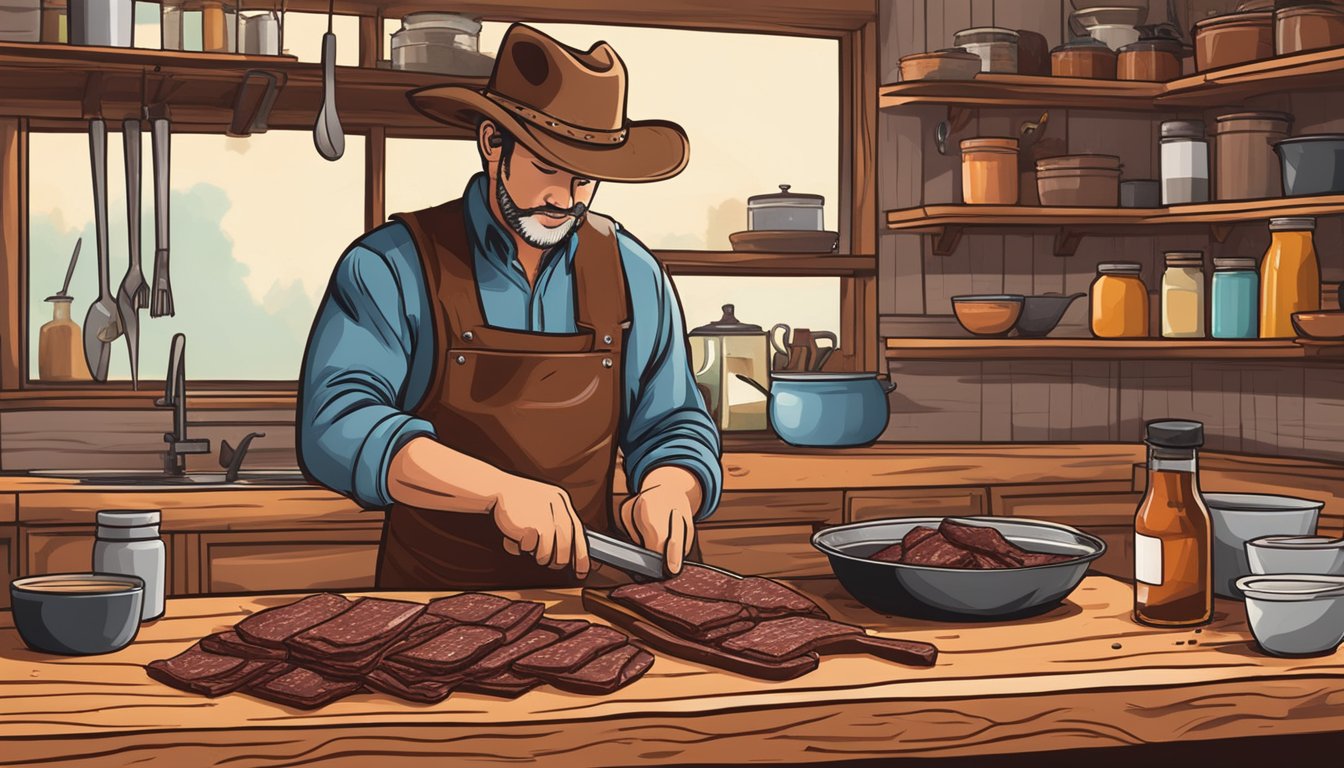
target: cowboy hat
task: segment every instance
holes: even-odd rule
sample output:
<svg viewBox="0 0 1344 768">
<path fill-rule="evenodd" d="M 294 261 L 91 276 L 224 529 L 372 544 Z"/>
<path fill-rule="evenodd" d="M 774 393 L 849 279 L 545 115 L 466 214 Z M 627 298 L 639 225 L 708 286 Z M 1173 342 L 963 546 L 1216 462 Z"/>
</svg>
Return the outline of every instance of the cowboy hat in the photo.
<svg viewBox="0 0 1344 768">
<path fill-rule="evenodd" d="M 408 97 L 415 108 L 428 117 L 459 128 L 475 129 L 481 116 L 491 120 L 548 163 L 586 178 L 623 182 L 649 182 L 676 176 L 687 165 L 688 139 L 680 125 L 662 120 L 629 121 L 625 113 L 627 74 L 623 62 L 609 44 L 598 41 L 586 52 L 570 48 L 530 26 L 514 23 L 505 33 L 490 79 L 484 88 L 455 85 L 431 86 L 410 91 Z"/>
</svg>

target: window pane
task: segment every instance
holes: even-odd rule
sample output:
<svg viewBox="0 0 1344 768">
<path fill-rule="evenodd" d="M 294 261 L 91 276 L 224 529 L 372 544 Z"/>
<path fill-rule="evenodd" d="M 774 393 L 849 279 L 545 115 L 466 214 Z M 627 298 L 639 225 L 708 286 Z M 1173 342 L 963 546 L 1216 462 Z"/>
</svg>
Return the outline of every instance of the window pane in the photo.
<svg viewBox="0 0 1344 768">
<path fill-rule="evenodd" d="M 182 134 L 172 136 L 171 271 L 176 317 L 154 318 L 141 312 L 140 376 L 147 379 L 162 379 L 172 333 L 184 332 L 188 339 L 188 376 L 197 379 L 295 380 L 310 325 L 336 259 L 363 230 L 363 137 L 348 135 L 345 157 L 333 164 L 317 155 L 308 132 L 271 132 L 246 139 Z M 71 287 L 74 320 L 80 323 L 97 293 L 97 269 L 86 134 L 33 134 L 30 143 L 30 375 L 37 378 L 38 327 L 51 319 L 52 308 L 42 299 L 59 291 L 75 239 L 83 237 L 83 246 Z M 126 203 L 121 133 L 110 133 L 108 144 L 109 236 L 112 291 L 116 290 L 128 266 Z M 141 217 L 142 262 L 147 281 L 152 279 L 154 246 L 152 165 L 149 136 L 144 136 Z M 129 379 L 128 348 L 123 338 L 112 345 L 110 378 Z"/>
<path fill-rule="evenodd" d="M 468 179 L 481 169 L 481 161 L 475 142 L 463 140 L 408 139 L 388 139 L 386 150 L 386 211 L 388 215 L 419 210 L 461 197 Z"/>
</svg>

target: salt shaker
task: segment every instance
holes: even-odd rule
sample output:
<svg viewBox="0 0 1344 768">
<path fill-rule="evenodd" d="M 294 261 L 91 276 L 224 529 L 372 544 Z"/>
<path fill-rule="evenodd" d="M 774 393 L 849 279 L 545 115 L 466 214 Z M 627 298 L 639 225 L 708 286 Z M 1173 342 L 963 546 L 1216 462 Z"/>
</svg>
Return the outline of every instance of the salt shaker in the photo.
<svg viewBox="0 0 1344 768">
<path fill-rule="evenodd" d="M 1160 126 L 1162 205 L 1208 202 L 1209 198 L 1209 175 L 1208 146 L 1202 121 L 1165 121 Z"/>
<path fill-rule="evenodd" d="M 159 531 L 161 512 L 157 510 L 106 510 L 96 513 L 96 538 L 93 550 L 93 568 L 94 572 L 136 576 L 145 581 L 142 620 L 158 619 L 164 612 L 166 553 Z"/>
</svg>

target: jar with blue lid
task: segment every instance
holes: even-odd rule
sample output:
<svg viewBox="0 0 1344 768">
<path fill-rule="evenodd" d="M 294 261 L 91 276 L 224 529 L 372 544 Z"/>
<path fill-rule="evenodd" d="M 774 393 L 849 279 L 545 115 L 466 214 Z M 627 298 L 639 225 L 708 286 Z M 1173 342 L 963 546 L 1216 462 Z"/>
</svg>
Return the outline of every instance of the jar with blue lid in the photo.
<svg viewBox="0 0 1344 768">
<path fill-rule="evenodd" d="M 1212 334 L 1213 338 L 1236 339 L 1258 338 L 1259 333 L 1259 296 L 1260 290 L 1257 259 L 1252 258 L 1214 258 L 1215 271 L 1212 280 Z"/>
</svg>

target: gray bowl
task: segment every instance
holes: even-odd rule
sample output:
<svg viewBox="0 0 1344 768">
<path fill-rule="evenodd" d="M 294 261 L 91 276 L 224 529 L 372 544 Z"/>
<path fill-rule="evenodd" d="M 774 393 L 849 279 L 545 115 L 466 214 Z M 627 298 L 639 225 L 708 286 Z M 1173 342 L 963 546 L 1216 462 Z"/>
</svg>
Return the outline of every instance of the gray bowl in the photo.
<svg viewBox="0 0 1344 768">
<path fill-rule="evenodd" d="M 1252 633 L 1263 650 L 1275 656 L 1307 656 L 1332 653 L 1344 640 L 1344 577 L 1293 574 L 1266 576 L 1251 576 L 1239 579 L 1236 586 L 1245 596 L 1248 619 Z"/>
<path fill-rule="evenodd" d="M 997 620 L 1035 615 L 1052 609 L 1080 583 L 1090 563 L 1106 552 L 1104 541 L 1065 525 L 1027 519 L 983 517 L 956 518 L 959 522 L 995 528 L 1009 541 L 1031 551 L 1075 555 L 1076 559 L 1051 565 L 987 570 L 972 570 L 893 563 L 869 559 L 873 553 L 900 540 L 915 526 L 937 527 L 944 518 L 926 517 L 867 521 L 825 529 L 812 536 L 812 545 L 827 555 L 836 578 L 855 599 L 874 610 L 885 613 L 942 620 Z"/>
<path fill-rule="evenodd" d="M 1250 569 L 1255 575 L 1300 574 L 1344 576 L 1344 540 L 1321 536 L 1269 536 L 1255 539 L 1246 543 L 1245 547 Z"/>
<path fill-rule="evenodd" d="M 1021 337 L 1037 338 L 1046 336 L 1055 329 L 1072 303 L 1087 294 L 1082 292 L 1069 295 L 1048 294 L 1025 296 L 1021 312 L 1014 328 Z"/>
<path fill-rule="evenodd" d="M 123 648 L 135 638 L 140 624 L 145 582 L 134 576 L 94 573 L 76 573 L 33 576 L 12 581 L 10 587 L 14 624 L 27 647 L 39 652 L 68 655 L 88 655 L 112 652 Z M 68 585 L 90 579 L 114 584 L 108 592 L 56 592 L 37 589 L 42 585 Z"/>
<path fill-rule="evenodd" d="M 1235 586 L 1237 580 L 1251 574 L 1244 544 L 1252 539 L 1273 535 L 1291 535 L 1298 536 L 1314 534 L 1323 502 L 1277 495 L 1226 493 L 1204 493 L 1202 497 L 1209 511 L 1213 528 L 1213 578 L 1215 594 L 1226 598 L 1241 599 L 1242 595 Z"/>
<path fill-rule="evenodd" d="M 1284 191 L 1286 196 L 1320 195 L 1344 193 L 1344 134 L 1320 134 L 1296 137 L 1277 142 L 1274 147 L 1281 160 Z"/>
</svg>

